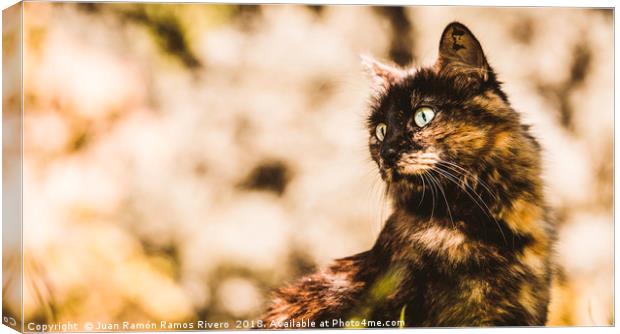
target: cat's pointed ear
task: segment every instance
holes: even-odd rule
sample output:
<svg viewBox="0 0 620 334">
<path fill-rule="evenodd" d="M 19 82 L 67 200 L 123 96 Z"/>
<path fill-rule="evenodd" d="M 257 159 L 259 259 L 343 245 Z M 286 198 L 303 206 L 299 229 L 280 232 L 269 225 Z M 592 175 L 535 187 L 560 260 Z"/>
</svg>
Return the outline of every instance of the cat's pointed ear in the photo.
<svg viewBox="0 0 620 334">
<path fill-rule="evenodd" d="M 479 42 L 469 29 L 459 22 L 451 22 L 444 30 L 441 37 L 439 49 L 439 57 L 437 61 L 436 67 L 440 70 L 451 68 L 457 71 L 461 69 L 469 74 L 475 73 L 481 75 L 483 80 L 488 79 L 488 72 L 490 69 L 481 46 Z"/>
<path fill-rule="evenodd" d="M 407 75 L 407 71 L 394 66 L 388 65 L 380 62 L 370 56 L 366 55 L 360 55 L 361 61 L 365 69 L 371 77 L 376 88 L 380 88 L 384 89 L 388 87 L 393 83 L 397 81 L 401 78 Z"/>
</svg>

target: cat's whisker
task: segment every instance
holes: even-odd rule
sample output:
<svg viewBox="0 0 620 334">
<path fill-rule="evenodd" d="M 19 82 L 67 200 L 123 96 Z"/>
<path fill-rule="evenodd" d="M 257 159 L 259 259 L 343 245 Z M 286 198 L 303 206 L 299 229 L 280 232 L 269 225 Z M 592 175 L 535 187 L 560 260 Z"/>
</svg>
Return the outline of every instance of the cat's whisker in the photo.
<svg viewBox="0 0 620 334">
<path fill-rule="evenodd" d="M 452 224 L 453 228 L 456 228 L 451 212 L 448 201 L 443 188 L 441 185 L 440 181 L 431 175 L 429 173 L 429 176 L 435 180 L 439 189 L 440 190 L 445 202 L 447 211 Z"/>
<path fill-rule="evenodd" d="M 465 184 L 465 187 L 458 182 L 459 178 L 455 176 L 447 171 L 442 169 L 438 167 L 436 171 L 441 174 L 449 181 L 460 187 L 465 193 L 467 195 L 484 211 L 489 211 L 484 213 L 490 218 L 494 217 L 488 215 L 492 212 L 490 212 L 489 208 L 484 201 L 469 185 Z M 486 208 L 481 207 L 478 201 L 470 194 L 470 190 L 477 196 L 480 201 Z"/>
<path fill-rule="evenodd" d="M 385 185 L 382 192 L 381 193 L 381 221 L 384 225 L 387 220 L 385 216 L 386 204 L 386 199 L 388 198 L 389 194 L 389 184 L 387 184 L 381 183 Z"/>
<path fill-rule="evenodd" d="M 380 204 L 380 209 L 379 216 L 380 214 L 380 219 L 379 223 L 381 227 L 383 227 L 386 221 L 386 200 L 388 196 L 389 186 L 388 184 L 383 183 L 381 179 L 378 179 L 378 182 L 380 189 L 379 195 L 380 199 L 379 206 Z"/>
<path fill-rule="evenodd" d="M 430 181 L 433 191 L 433 205 L 431 215 L 431 221 L 432 219 L 436 204 L 435 203 L 435 197 L 439 197 L 439 190 L 436 179 L 432 177 L 431 173 L 427 174 L 428 180 Z"/>
<path fill-rule="evenodd" d="M 386 199 L 383 180 L 381 178 L 378 174 L 377 168 L 373 160 L 371 164 L 366 165 L 365 172 L 362 172 L 364 178 L 369 178 L 367 190 L 367 198 L 368 204 L 372 209 L 372 216 L 373 228 L 380 230 L 385 222 L 385 207 Z"/>
<path fill-rule="evenodd" d="M 494 200 L 499 201 L 499 199 L 497 195 L 492 192 L 491 191 L 488 187 L 483 180 L 473 177 L 472 173 L 457 165 L 456 167 L 459 167 L 462 171 L 462 172 L 453 168 L 449 165 L 444 165 L 444 167 L 445 167 L 456 173 L 464 176 L 463 183 L 467 185 L 470 189 L 477 194 L 476 190 L 470 185 L 468 183 L 465 179 L 468 175 L 471 175 L 473 180 L 474 178 L 478 184 L 484 188 Z M 443 163 L 447 163 L 444 160 Z"/>
<path fill-rule="evenodd" d="M 480 202 L 473 197 L 467 189 L 462 186 L 456 181 L 447 176 L 456 177 L 448 172 L 438 167 L 436 170 L 437 172 L 442 174 L 448 180 L 452 182 L 461 188 L 467 196 L 468 196 L 478 205 L 485 215 L 494 221 L 497 226 L 500 233 L 505 243 L 507 243 L 507 240 L 501 226 L 497 220 L 493 215 L 489 207 L 480 196 L 481 195 L 477 194 L 473 188 L 466 184 L 465 186 L 469 188 L 473 194 L 477 196 Z M 480 204 L 484 205 L 484 209 Z M 447 175 L 442 173 L 447 173 Z"/>
<path fill-rule="evenodd" d="M 435 188 L 434 184 L 430 178 L 430 176 L 429 174 L 424 174 L 429 177 L 427 180 L 429 185 L 430 185 L 431 195 L 432 199 L 431 216 L 430 220 L 432 221 L 434 213 L 435 203 Z"/>
<path fill-rule="evenodd" d="M 424 173 L 420 174 L 420 177 L 422 181 L 423 186 L 422 187 L 422 191 L 423 189 L 422 195 L 420 201 L 418 205 L 419 208 L 423 202 L 423 198 L 424 199 L 426 185 L 425 184 L 425 179 L 424 177 L 426 173 L 425 171 Z"/>
<path fill-rule="evenodd" d="M 472 172 L 471 172 L 459 165 L 449 161 L 441 160 L 437 162 L 440 164 L 444 164 L 446 168 L 447 167 L 456 172 L 457 171 L 453 168 L 457 168 L 469 175 L 473 176 Z M 474 178 L 478 184 L 479 183 L 495 200 L 499 200 L 498 196 L 490 190 L 489 186 L 487 185 L 485 181 L 479 178 Z"/>
</svg>

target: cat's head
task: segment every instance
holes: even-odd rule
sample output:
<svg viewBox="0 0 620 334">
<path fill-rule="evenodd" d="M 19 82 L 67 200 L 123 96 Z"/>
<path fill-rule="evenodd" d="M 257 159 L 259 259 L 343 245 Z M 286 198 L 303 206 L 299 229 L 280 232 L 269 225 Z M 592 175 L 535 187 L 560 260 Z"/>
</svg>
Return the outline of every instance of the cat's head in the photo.
<svg viewBox="0 0 620 334">
<path fill-rule="evenodd" d="M 374 80 L 374 96 L 368 121 L 370 154 L 377 164 L 384 180 L 390 184 L 405 185 L 410 189 L 423 187 L 423 175 L 451 171 L 454 175 L 459 168 L 474 172 L 511 148 L 513 133 L 520 127 L 518 115 L 511 109 L 496 77 L 488 63 L 479 42 L 465 25 L 455 22 L 448 25 L 441 36 L 438 59 L 433 67 L 418 69 L 404 69 L 380 63 L 370 58 L 362 59 Z"/>
</svg>

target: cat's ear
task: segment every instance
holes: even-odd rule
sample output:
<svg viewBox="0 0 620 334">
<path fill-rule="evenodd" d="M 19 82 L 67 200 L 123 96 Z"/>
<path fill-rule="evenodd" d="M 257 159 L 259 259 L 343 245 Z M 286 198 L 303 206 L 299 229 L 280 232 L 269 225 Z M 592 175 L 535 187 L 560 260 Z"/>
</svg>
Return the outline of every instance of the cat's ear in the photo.
<svg viewBox="0 0 620 334">
<path fill-rule="evenodd" d="M 360 55 L 361 61 L 365 69 L 371 77 L 376 88 L 384 89 L 388 87 L 393 83 L 397 81 L 407 75 L 407 71 L 394 66 L 389 65 L 382 63 L 371 57 L 366 55 Z"/>
<path fill-rule="evenodd" d="M 461 70 L 468 74 L 479 74 L 482 79 L 486 81 L 490 69 L 481 46 L 479 42 L 467 27 L 458 22 L 451 22 L 444 30 L 441 37 L 439 48 L 439 57 L 435 66 L 439 70 L 443 70 L 448 69 L 456 71 Z"/>
</svg>

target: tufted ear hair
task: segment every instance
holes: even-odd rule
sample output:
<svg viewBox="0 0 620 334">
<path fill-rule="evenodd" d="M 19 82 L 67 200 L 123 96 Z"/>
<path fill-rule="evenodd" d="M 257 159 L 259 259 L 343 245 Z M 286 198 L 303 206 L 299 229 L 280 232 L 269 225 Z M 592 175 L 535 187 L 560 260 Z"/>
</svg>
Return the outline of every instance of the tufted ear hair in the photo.
<svg viewBox="0 0 620 334">
<path fill-rule="evenodd" d="M 398 67 L 385 64 L 378 61 L 370 56 L 364 55 L 360 56 L 362 64 L 371 77 L 375 86 L 375 89 L 386 89 L 393 83 L 406 76 L 408 72 L 405 70 Z"/>
<path fill-rule="evenodd" d="M 468 74 L 478 74 L 485 82 L 488 78 L 490 69 L 480 43 L 469 29 L 459 22 L 451 22 L 444 30 L 441 37 L 439 48 L 439 57 L 435 66 L 440 71 L 448 70 L 451 71 L 461 71 Z"/>
</svg>

